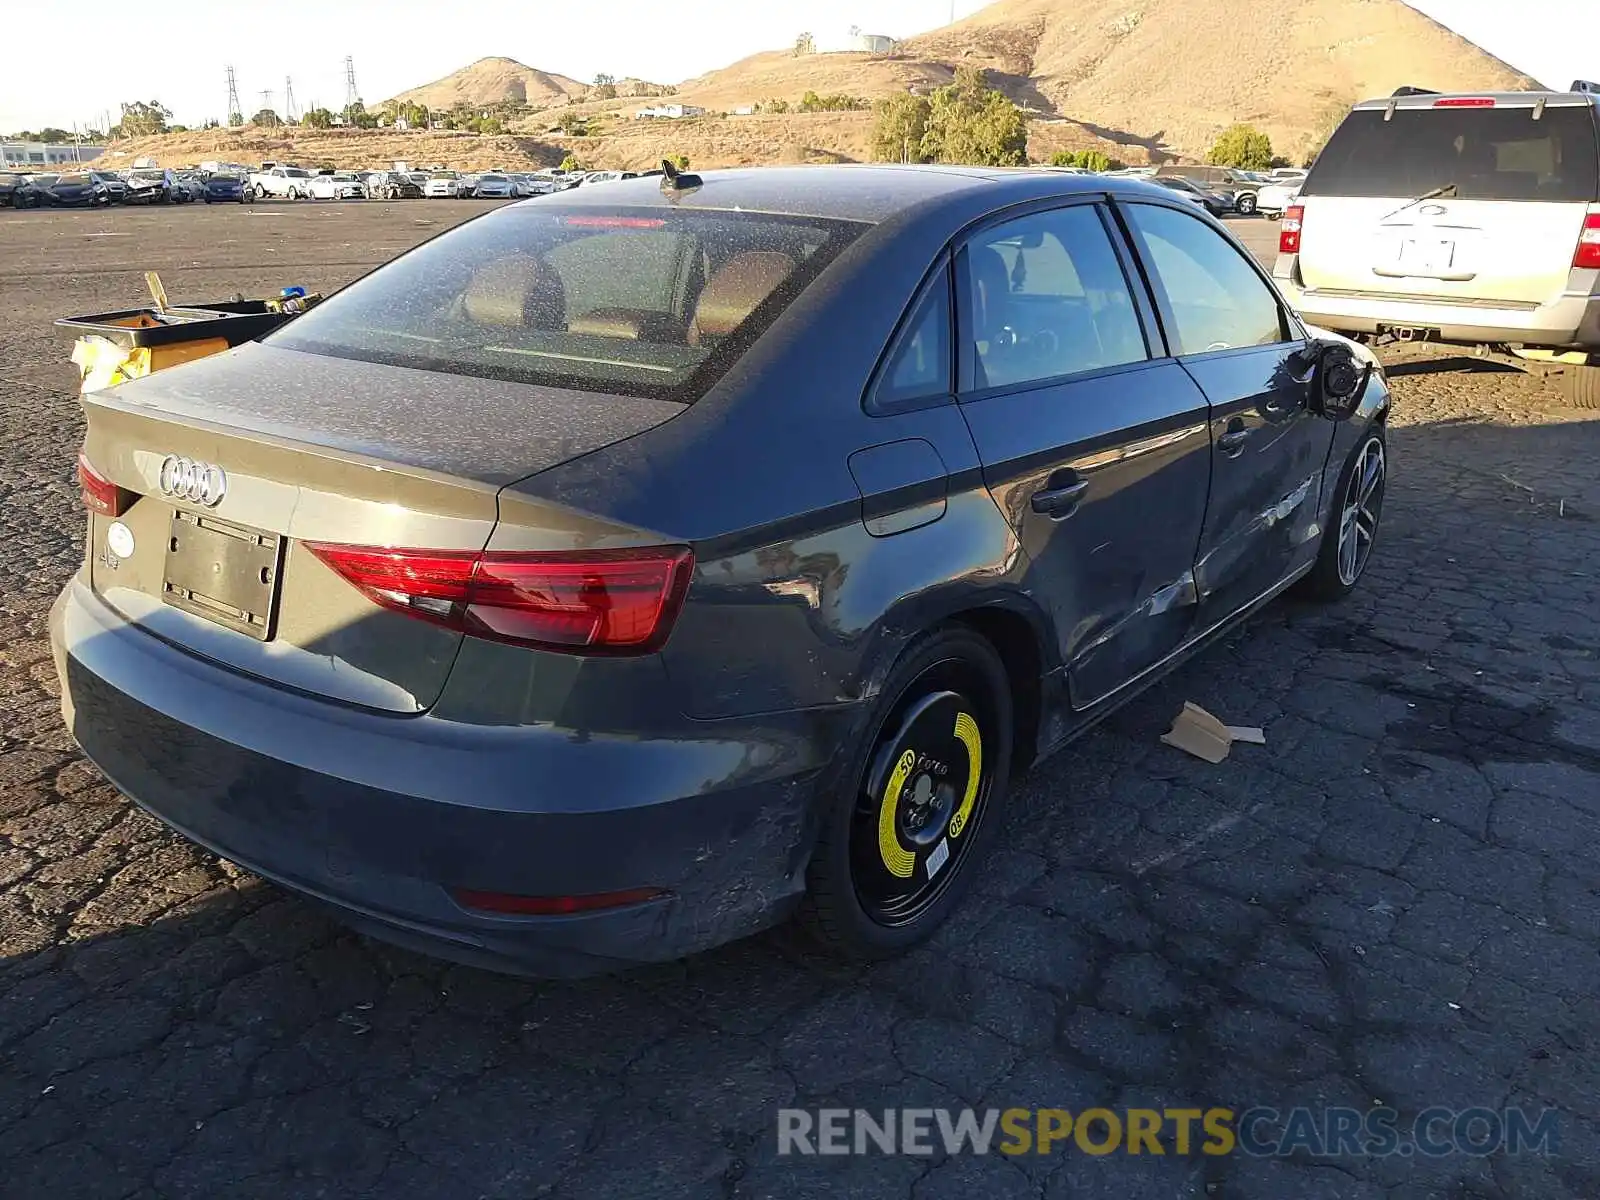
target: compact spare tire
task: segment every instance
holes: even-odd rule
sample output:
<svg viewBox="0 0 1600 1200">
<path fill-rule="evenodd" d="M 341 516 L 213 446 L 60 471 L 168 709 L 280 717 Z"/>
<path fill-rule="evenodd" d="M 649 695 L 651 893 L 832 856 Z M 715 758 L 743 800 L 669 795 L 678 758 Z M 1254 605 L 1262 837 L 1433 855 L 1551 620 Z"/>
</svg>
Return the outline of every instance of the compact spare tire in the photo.
<svg viewBox="0 0 1600 1200">
<path fill-rule="evenodd" d="M 970 628 L 951 623 L 910 646 L 890 674 L 820 816 L 821 826 L 800 921 L 826 948 L 849 958 L 876 959 L 899 953 L 928 937 L 948 916 L 968 888 L 998 821 L 1008 784 L 1013 739 L 1011 694 L 1006 669 L 991 643 Z"/>
</svg>

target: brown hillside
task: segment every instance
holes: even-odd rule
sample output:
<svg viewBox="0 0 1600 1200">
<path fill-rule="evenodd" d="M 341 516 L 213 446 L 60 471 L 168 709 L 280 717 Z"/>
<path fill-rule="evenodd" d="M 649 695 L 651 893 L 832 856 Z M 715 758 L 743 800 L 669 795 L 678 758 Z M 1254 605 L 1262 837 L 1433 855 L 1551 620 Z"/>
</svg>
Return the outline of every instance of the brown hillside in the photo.
<svg viewBox="0 0 1600 1200">
<path fill-rule="evenodd" d="M 1517 89 L 1535 82 L 1398 0 L 1301 0 L 1258 13 L 1192 0 L 1002 0 L 960 22 L 911 40 L 902 49 L 916 58 L 980 64 L 1011 77 L 1003 81 L 1018 100 L 1078 121 L 1120 142 L 1189 155 L 1202 154 L 1220 130 L 1237 121 L 1249 121 L 1268 132 L 1279 150 L 1298 157 L 1317 143 L 1333 121 L 1357 99 L 1388 94 L 1403 83 L 1443 90 Z"/>
<path fill-rule="evenodd" d="M 587 91 L 587 86 L 565 76 L 543 71 L 506 57 L 487 57 L 441 79 L 399 94 L 394 101 L 420 103 L 431 109 L 447 110 L 459 103 L 471 106 L 492 105 L 504 102 L 542 106 L 564 102 L 568 97 L 581 95 Z"/>
</svg>

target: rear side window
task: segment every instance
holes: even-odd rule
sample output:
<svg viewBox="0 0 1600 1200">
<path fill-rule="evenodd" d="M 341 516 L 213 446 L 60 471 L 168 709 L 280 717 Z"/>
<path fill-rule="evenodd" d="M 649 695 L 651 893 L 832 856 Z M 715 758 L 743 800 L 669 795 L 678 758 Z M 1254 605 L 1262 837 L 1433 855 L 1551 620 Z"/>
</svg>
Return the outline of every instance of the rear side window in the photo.
<svg viewBox="0 0 1600 1200">
<path fill-rule="evenodd" d="M 952 320 L 948 269 L 941 272 L 923 296 L 892 356 L 880 376 L 873 398 L 878 405 L 893 405 L 935 396 L 947 396 L 954 391 L 952 380 L 951 331 Z"/>
<path fill-rule="evenodd" d="M 1149 204 L 1130 204 L 1125 211 L 1138 234 L 1158 287 L 1164 292 L 1173 321 L 1177 353 L 1185 355 L 1276 343 L 1284 340 L 1283 318 L 1276 296 L 1239 252 L 1207 223 L 1185 213 Z"/>
<path fill-rule="evenodd" d="M 689 402 L 697 398 L 760 335 L 838 253 L 867 227 L 858 223 L 752 213 L 703 210 L 536 208 L 513 206 L 450 231 L 358 281 L 282 328 L 269 340 L 287 348 L 437 371 Z"/>
<path fill-rule="evenodd" d="M 1018 385 L 1140 361 L 1149 357 L 1142 329 L 1124 273 L 1097 210 L 1088 204 L 1032 214 L 977 233 L 966 248 L 968 324 L 972 341 L 964 348 L 975 361 L 973 385 L 979 389 Z"/>
<path fill-rule="evenodd" d="M 1351 112 L 1320 154 L 1301 194 L 1407 199 L 1453 185 L 1456 199 L 1588 203 L 1600 200 L 1600 152 L 1592 106 L 1547 106 L 1537 121 L 1532 108 L 1397 108 L 1387 122 L 1381 109 Z"/>
</svg>

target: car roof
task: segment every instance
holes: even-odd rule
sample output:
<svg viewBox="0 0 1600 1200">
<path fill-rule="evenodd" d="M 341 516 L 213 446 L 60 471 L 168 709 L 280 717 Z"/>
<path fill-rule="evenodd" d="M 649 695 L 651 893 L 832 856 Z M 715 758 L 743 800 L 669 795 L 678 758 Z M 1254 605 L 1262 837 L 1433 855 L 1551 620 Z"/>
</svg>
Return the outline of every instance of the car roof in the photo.
<svg viewBox="0 0 1600 1200">
<path fill-rule="evenodd" d="M 1592 107 L 1600 103 L 1600 94 L 1585 92 L 1532 90 L 1528 91 L 1494 91 L 1451 93 L 1425 92 L 1418 94 L 1369 99 L 1355 105 L 1356 110 L 1386 110 L 1392 106 L 1399 109 L 1427 109 L 1435 107 L 1440 100 L 1485 99 L 1492 100 L 1497 108 L 1536 107 L 1540 105 L 1555 107 Z"/>
<path fill-rule="evenodd" d="M 990 208 L 1058 195 L 1119 193 L 1149 195 L 1163 191 L 1138 181 L 1097 175 L 1076 175 L 1044 168 L 995 168 L 931 165 L 849 165 L 741 168 L 697 173 L 702 185 L 681 191 L 664 190 L 660 176 L 618 180 L 604 190 L 605 205 L 751 211 L 792 216 L 880 223 L 910 209 L 944 201 L 971 200 L 978 189 L 986 189 Z M 583 207 L 597 202 L 580 189 L 522 201 L 522 205 Z"/>
</svg>

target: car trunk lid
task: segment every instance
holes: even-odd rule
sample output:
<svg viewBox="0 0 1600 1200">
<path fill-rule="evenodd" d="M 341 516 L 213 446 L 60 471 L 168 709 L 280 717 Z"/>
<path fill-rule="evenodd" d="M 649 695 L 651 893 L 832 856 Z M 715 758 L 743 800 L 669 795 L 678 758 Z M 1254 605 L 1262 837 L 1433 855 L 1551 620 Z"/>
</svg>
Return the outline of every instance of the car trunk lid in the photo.
<svg viewBox="0 0 1600 1200">
<path fill-rule="evenodd" d="M 88 557 L 91 586 L 128 621 L 165 640 L 245 673 L 301 691 L 396 713 L 424 711 L 437 699 L 463 635 L 376 606 L 304 547 L 309 542 L 479 552 L 489 541 L 498 517 L 497 493 L 506 484 L 658 424 L 682 409 L 667 401 L 573 393 L 526 384 L 477 379 L 252 345 L 84 398 L 88 421 L 84 456 L 94 472 L 121 490 L 114 513 L 91 514 Z"/>
</svg>

